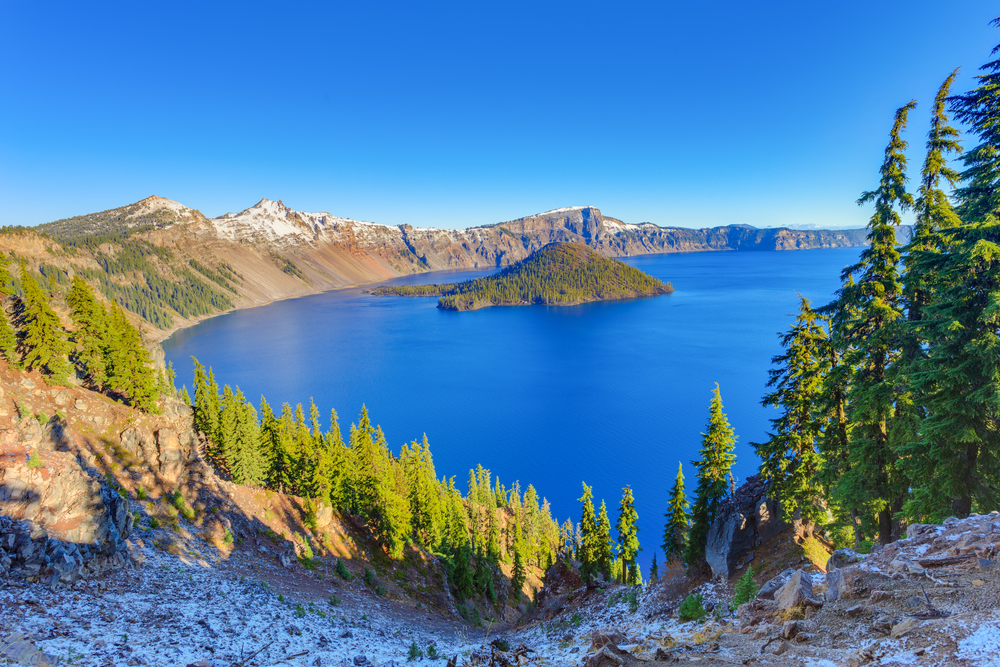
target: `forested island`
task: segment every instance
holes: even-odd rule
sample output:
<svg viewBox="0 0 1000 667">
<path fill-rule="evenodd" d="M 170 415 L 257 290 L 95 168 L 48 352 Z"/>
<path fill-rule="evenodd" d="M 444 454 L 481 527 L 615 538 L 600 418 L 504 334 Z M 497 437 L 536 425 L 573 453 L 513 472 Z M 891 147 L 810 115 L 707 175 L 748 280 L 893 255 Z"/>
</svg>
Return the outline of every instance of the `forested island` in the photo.
<svg viewBox="0 0 1000 667">
<path fill-rule="evenodd" d="M 670 283 L 664 283 L 619 260 L 605 257 L 583 243 L 550 243 L 526 258 L 490 276 L 453 284 L 402 286 L 382 286 L 371 291 L 375 296 L 440 296 L 438 307 L 446 310 L 463 311 L 492 306 L 515 305 L 573 305 L 593 301 L 612 300 L 668 294 L 674 291 Z"/>
</svg>

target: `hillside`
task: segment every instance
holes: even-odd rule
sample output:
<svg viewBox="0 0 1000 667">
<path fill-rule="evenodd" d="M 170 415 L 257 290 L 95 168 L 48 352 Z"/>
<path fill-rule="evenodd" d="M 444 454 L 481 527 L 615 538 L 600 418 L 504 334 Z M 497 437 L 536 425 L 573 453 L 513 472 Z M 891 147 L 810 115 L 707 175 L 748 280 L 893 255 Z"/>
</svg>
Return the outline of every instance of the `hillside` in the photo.
<svg viewBox="0 0 1000 667">
<path fill-rule="evenodd" d="M 507 267 L 552 242 L 583 243 L 606 257 L 675 252 L 738 250 L 786 250 L 859 246 L 865 243 L 865 230 L 817 230 L 757 229 L 742 225 L 698 229 L 627 223 L 604 215 L 595 207 L 563 208 L 506 222 L 460 230 L 391 226 L 290 209 L 281 202 L 264 199 L 248 209 L 211 219 L 179 203 L 155 196 L 130 205 L 26 228 L 0 228 L 0 252 L 25 260 L 33 271 L 49 278 L 56 293 L 62 291 L 72 275 L 80 272 L 109 299 L 115 299 L 152 325 L 147 334 L 153 340 L 165 338 L 172 331 L 218 313 L 335 288 L 377 282 L 402 275 L 446 269 Z"/>
<path fill-rule="evenodd" d="M 570 305 L 594 301 L 623 299 L 668 294 L 674 288 L 618 260 L 606 258 L 585 244 L 553 242 L 520 261 L 493 275 L 456 284 L 378 287 L 371 293 L 378 296 L 440 296 L 438 307 L 447 310 L 463 311 L 501 305 Z"/>
</svg>

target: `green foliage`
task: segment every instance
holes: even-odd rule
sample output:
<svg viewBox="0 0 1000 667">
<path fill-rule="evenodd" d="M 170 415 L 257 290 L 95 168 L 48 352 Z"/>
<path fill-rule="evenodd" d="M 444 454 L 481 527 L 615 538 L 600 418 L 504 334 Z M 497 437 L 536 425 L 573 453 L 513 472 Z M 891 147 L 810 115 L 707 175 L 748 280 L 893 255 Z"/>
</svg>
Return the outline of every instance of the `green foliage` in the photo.
<svg viewBox="0 0 1000 667">
<path fill-rule="evenodd" d="M 419 648 L 415 640 L 413 640 L 409 648 L 407 659 L 409 661 L 414 661 L 422 659 L 424 656 L 423 650 Z"/>
<path fill-rule="evenodd" d="M 301 618 L 305 617 L 306 613 L 301 603 L 296 604 L 295 613 L 297 617 Z"/>
<path fill-rule="evenodd" d="M 20 266 L 20 279 L 24 295 L 24 307 L 17 323 L 23 334 L 20 343 L 24 365 L 31 370 L 40 370 L 45 376 L 46 382 L 50 384 L 62 385 L 66 384 L 69 367 L 66 357 L 69 347 L 59 319 L 48 303 L 48 299 L 22 262 Z"/>
<path fill-rule="evenodd" d="M 29 468 L 35 469 L 43 467 L 44 463 L 41 459 L 38 452 L 37 447 L 36 449 L 32 449 L 32 451 L 28 461 Z"/>
<path fill-rule="evenodd" d="M 491 276 L 451 285 L 392 286 L 375 288 L 373 295 L 421 296 L 441 296 L 438 307 L 449 310 L 470 310 L 486 306 L 520 304 L 561 304 L 604 299 L 616 299 L 673 292 L 672 287 L 618 260 L 606 258 L 582 243 L 551 243 L 525 259 L 510 266 Z"/>
<path fill-rule="evenodd" d="M 148 496 L 146 491 L 142 485 L 140 485 L 137 490 L 136 495 L 137 500 L 142 501 L 147 500 Z"/>
<path fill-rule="evenodd" d="M 710 414 L 707 432 L 703 437 L 700 460 L 693 462 L 697 469 L 698 485 L 696 491 L 696 498 L 692 511 L 692 521 L 684 560 L 690 566 L 699 566 L 704 563 L 706 543 L 709 529 L 717 514 L 720 503 L 728 494 L 731 477 L 730 470 L 736 459 L 734 452 L 736 437 L 724 413 L 718 384 L 716 384 L 710 406 Z"/>
<path fill-rule="evenodd" d="M 657 555 L 654 551 L 650 572 L 650 583 L 656 583 L 659 577 L 659 570 L 657 560 Z"/>
<path fill-rule="evenodd" d="M 520 550 L 515 550 L 513 568 L 511 580 L 511 591 L 515 605 L 520 602 L 523 592 L 523 588 L 526 578 L 526 574 L 523 561 Z"/>
<path fill-rule="evenodd" d="M 336 572 L 343 580 L 348 581 L 353 580 L 353 575 L 350 573 L 341 559 L 337 559 Z"/>
<path fill-rule="evenodd" d="M 429 660 L 435 660 L 442 659 L 438 652 L 435 644 L 431 644 L 427 646 L 426 653 Z"/>
<path fill-rule="evenodd" d="M 808 300 L 802 296 L 799 315 L 791 329 L 780 337 L 784 353 L 771 358 L 777 368 L 771 370 L 768 386 L 775 389 L 762 398 L 762 405 L 778 408 L 781 412 L 780 417 L 771 420 L 773 431 L 766 442 L 753 444 L 761 462 L 760 471 L 762 478 L 770 481 L 769 496 L 780 502 L 784 520 L 790 522 L 797 516 L 811 523 L 823 523 L 826 516 L 820 500 L 823 493 L 818 475 L 823 462 L 818 450 L 819 435 L 824 425 L 817 410 L 829 364 L 826 349 L 828 344 L 826 332 L 818 322 L 818 314 L 811 308 Z"/>
<path fill-rule="evenodd" d="M 754 579 L 756 569 L 748 567 L 745 572 L 740 578 L 734 588 L 734 596 L 730 604 L 731 610 L 736 610 L 739 606 L 756 598 L 759 588 Z"/>
<path fill-rule="evenodd" d="M 632 491 L 629 485 L 623 488 L 623 493 L 619 508 L 619 516 L 616 526 L 618 537 L 618 553 L 622 563 L 624 584 L 633 585 L 638 584 L 638 570 L 636 566 L 636 557 L 641 548 L 638 537 L 639 529 L 637 525 L 638 516 L 636 510 Z"/>
<path fill-rule="evenodd" d="M 234 542 L 234 536 L 231 530 L 228 527 L 224 529 L 224 536 L 223 543 L 227 546 L 231 546 Z"/>
<path fill-rule="evenodd" d="M 375 580 L 375 576 L 373 571 L 366 566 L 364 570 L 363 579 L 364 584 L 369 587 L 373 586 Z"/>
<path fill-rule="evenodd" d="M 678 619 L 681 623 L 691 621 L 702 622 L 708 617 L 709 613 L 703 606 L 703 596 L 699 593 L 697 594 L 691 594 L 686 597 L 681 604 L 678 611 Z"/>
<path fill-rule="evenodd" d="M 334 594 L 331 594 L 328 600 L 331 607 L 332 606 L 339 606 L 342 602 L 341 598 Z"/>
<path fill-rule="evenodd" d="M 43 411 L 37 415 L 37 420 L 40 425 L 44 426 L 50 421 L 50 417 Z"/>
</svg>

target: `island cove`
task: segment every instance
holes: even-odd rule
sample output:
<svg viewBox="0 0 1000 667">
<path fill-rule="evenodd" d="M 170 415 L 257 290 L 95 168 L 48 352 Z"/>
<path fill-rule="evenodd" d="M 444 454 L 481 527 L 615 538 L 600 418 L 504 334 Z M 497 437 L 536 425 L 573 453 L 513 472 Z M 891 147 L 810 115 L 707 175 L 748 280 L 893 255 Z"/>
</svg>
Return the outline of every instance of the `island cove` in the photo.
<svg viewBox="0 0 1000 667">
<path fill-rule="evenodd" d="M 549 243 L 526 258 L 492 275 L 453 284 L 386 286 L 375 288 L 371 293 L 376 296 L 439 296 L 438 307 L 445 310 L 464 311 L 493 306 L 516 305 L 576 305 L 589 302 L 625 299 L 673 293 L 673 287 L 619 260 L 605 257 L 583 243 L 557 243 Z"/>
</svg>

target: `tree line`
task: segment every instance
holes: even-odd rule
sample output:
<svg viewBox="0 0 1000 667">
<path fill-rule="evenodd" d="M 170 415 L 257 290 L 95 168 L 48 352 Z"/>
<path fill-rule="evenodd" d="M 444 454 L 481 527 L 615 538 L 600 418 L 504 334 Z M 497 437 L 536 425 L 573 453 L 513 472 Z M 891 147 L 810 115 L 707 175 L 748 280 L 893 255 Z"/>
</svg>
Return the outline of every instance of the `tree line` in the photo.
<svg viewBox="0 0 1000 667">
<path fill-rule="evenodd" d="M 73 328 L 68 331 L 51 305 L 52 295 L 42 288 L 52 283 L 44 279 L 40 285 L 22 260 L 19 266 L 17 283 L 24 297 L 16 301 L 11 313 L 0 307 L 0 353 L 14 368 L 40 371 L 48 384 L 63 385 L 68 383 L 70 373 L 75 373 L 93 388 L 147 412 L 156 412 L 159 395 L 167 386 L 168 380 L 153 367 L 139 330 L 128 321 L 121 307 L 113 301 L 109 308 L 97 300 L 91 287 L 78 275 L 73 278 L 66 299 Z M 14 282 L 7 257 L 0 255 L 0 301 L 14 293 Z"/>
<path fill-rule="evenodd" d="M 219 387 L 213 372 L 195 360 L 194 419 L 196 428 L 209 438 L 208 457 L 238 484 L 259 486 L 306 498 L 313 512 L 321 505 L 365 519 L 373 535 L 392 559 L 401 558 L 407 545 L 412 544 L 441 555 L 448 568 L 451 588 L 460 601 L 476 597 L 497 603 L 494 575 L 500 563 L 512 564 L 511 593 L 519 600 L 530 565 L 544 568 L 552 562 L 559 545 L 559 529 L 546 502 L 530 484 L 523 492 L 516 481 L 509 490 L 482 465 L 470 471 L 464 497 L 453 478 L 438 478 L 427 438 L 402 445 L 397 455 L 391 451 L 380 427 L 373 424 L 364 406 L 356 424 L 351 423 L 345 442 L 336 411 L 331 410 L 328 430 L 322 430 L 319 409 L 311 400 L 307 414 L 300 403 L 294 409 L 286 402 L 277 413 L 262 396 L 259 412 L 239 388 Z"/>
</svg>

